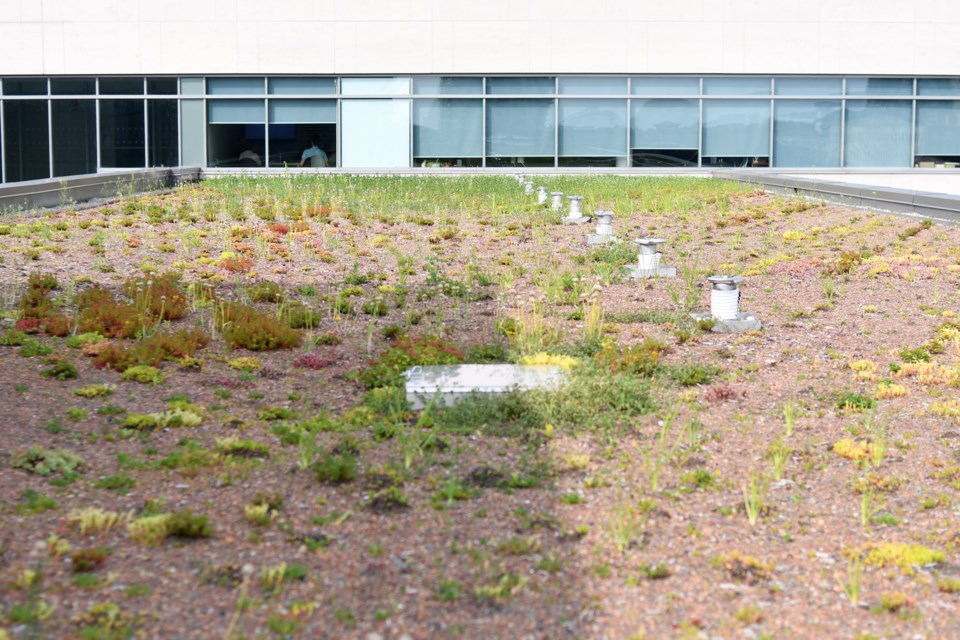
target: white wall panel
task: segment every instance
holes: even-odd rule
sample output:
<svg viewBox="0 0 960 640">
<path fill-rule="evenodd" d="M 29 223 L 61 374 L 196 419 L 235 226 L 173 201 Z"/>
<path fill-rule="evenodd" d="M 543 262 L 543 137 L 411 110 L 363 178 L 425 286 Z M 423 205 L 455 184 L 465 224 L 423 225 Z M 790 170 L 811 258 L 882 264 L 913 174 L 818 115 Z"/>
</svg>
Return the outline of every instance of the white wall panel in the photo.
<svg viewBox="0 0 960 640">
<path fill-rule="evenodd" d="M 433 31 L 430 22 L 357 22 L 356 37 L 356 73 L 377 73 L 382 71 L 384 60 L 390 60 L 395 68 L 401 68 L 410 73 L 431 73 L 433 68 L 432 49 L 432 39 Z"/>
<path fill-rule="evenodd" d="M 455 68 L 450 71 L 473 73 L 488 73 L 509 69 L 516 73 L 530 73 L 530 25 L 526 22 L 478 22 L 466 21 L 454 23 L 454 56 Z"/>
<path fill-rule="evenodd" d="M 701 73 L 724 73 L 723 55 L 724 31 L 725 26 L 721 23 L 699 22 L 686 23 L 682 22 L 664 22 L 650 27 L 648 34 L 648 68 L 640 71 L 651 73 L 692 73 L 695 68 Z"/>
<path fill-rule="evenodd" d="M 317 69 L 332 69 L 335 65 L 336 34 L 335 25 L 311 22 L 288 23 L 284 22 L 264 22 L 259 24 L 259 45 L 257 49 L 259 72 L 277 74 L 290 74 L 294 73 L 315 74 Z M 282 40 L 295 43 L 312 43 L 308 54 L 290 56 L 290 47 L 272 45 Z"/>
<path fill-rule="evenodd" d="M 37 22 L 42 20 L 42 3 L 37 0 L 20 0 L 20 9 L 21 13 L 20 20 L 26 22 Z"/>
<path fill-rule="evenodd" d="M 61 23 L 48 23 L 43 25 L 44 32 L 43 43 L 43 58 L 46 68 L 44 72 L 50 74 L 66 74 L 70 73 L 66 64 L 66 57 L 65 53 L 67 46 L 64 34 L 64 25 Z"/>
<path fill-rule="evenodd" d="M 0 0 L 0 23 L 15 22 L 19 22 L 21 18 L 20 0 Z"/>
<path fill-rule="evenodd" d="M 84 0 L 80 2 L 73 0 L 37 0 L 37 4 L 42 6 L 42 19 L 46 22 L 92 22 L 115 21 L 120 20 L 118 0 Z"/>
<path fill-rule="evenodd" d="M 38 23 L 30 24 L 0 24 L 0 58 L 3 62 L 3 73 L 23 75 L 44 73 L 43 55 L 24 55 L 24 51 L 42 51 L 42 26 Z"/>
<path fill-rule="evenodd" d="M 960 0 L 947 0 L 577 0 L 163 0 L 0 0 L 0 51 L 4 74 L 103 74 L 136 72 L 145 74 L 292 73 L 342 74 L 359 73 L 794 73 L 960 75 L 960 57 L 949 55 L 960 31 Z M 48 41 L 61 38 L 63 47 Z"/>
</svg>

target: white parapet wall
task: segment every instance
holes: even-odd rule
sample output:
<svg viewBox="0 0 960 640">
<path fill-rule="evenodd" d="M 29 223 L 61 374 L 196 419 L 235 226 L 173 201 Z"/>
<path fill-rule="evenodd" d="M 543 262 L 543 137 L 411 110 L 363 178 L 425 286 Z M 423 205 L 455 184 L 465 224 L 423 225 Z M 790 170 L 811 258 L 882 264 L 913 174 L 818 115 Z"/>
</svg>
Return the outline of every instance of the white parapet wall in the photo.
<svg viewBox="0 0 960 640">
<path fill-rule="evenodd" d="M 960 75 L 960 56 L 948 55 L 960 37 L 960 2 L 949 0 L 599 0 L 269 0 L 0 0 L 0 57 L 3 75 L 214 74 L 614 73 Z"/>
</svg>

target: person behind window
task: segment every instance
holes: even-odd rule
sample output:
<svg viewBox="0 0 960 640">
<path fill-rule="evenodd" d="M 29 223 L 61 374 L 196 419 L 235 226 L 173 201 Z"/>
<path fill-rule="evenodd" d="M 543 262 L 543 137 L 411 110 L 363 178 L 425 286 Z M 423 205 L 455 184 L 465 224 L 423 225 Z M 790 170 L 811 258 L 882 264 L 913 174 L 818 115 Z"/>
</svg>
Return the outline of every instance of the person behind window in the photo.
<svg viewBox="0 0 960 640">
<path fill-rule="evenodd" d="M 299 166 L 306 166 L 309 160 L 309 166 L 316 167 L 327 167 L 328 158 L 326 154 L 319 146 L 316 138 L 311 138 L 310 142 L 311 146 L 302 152 L 301 160 Z"/>
<path fill-rule="evenodd" d="M 251 143 L 246 140 L 242 141 L 243 150 L 239 156 L 241 162 L 246 161 L 253 164 L 255 166 L 262 166 L 262 160 L 260 156 L 256 151 Z"/>
</svg>

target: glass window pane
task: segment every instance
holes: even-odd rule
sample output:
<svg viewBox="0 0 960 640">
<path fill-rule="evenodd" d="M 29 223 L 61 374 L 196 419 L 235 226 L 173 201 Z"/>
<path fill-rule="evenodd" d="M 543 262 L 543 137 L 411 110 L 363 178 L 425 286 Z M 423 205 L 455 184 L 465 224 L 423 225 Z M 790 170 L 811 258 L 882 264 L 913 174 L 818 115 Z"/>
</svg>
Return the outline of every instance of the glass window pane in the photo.
<svg viewBox="0 0 960 640">
<path fill-rule="evenodd" d="M 261 124 L 265 122 L 264 111 L 264 101 L 260 99 L 240 99 L 236 100 L 208 100 L 208 120 L 210 124 Z"/>
<path fill-rule="evenodd" d="M 410 166 L 410 100 L 384 100 L 344 100 L 341 105 L 342 113 L 342 166 L 353 168 L 385 168 L 406 167 Z"/>
<path fill-rule="evenodd" d="M 632 93 L 636 95 L 700 95 L 700 79 L 693 77 L 633 77 L 632 82 Z"/>
<path fill-rule="evenodd" d="M 101 166 L 109 168 L 128 168 L 143 167 L 145 163 L 145 140 L 144 101 L 140 99 L 123 100 L 113 99 L 100 100 L 100 152 Z"/>
<path fill-rule="evenodd" d="M 297 123 L 269 124 L 268 129 L 270 148 L 269 166 L 274 167 L 301 166 L 322 168 L 336 166 L 336 147 L 337 127 L 335 121 L 325 123 Z"/>
<path fill-rule="evenodd" d="M 883 96 L 887 95 L 908 96 L 913 94 L 913 83 L 912 79 L 904 78 L 859 78 L 848 78 L 846 81 L 846 95 L 868 95 Z"/>
<path fill-rule="evenodd" d="M 207 95 L 258 95 L 264 93 L 264 78 L 260 77 L 229 77 L 225 78 L 207 78 Z"/>
<path fill-rule="evenodd" d="M 918 79 L 917 95 L 926 96 L 960 96 L 960 79 L 954 78 L 928 78 L 926 79 Z"/>
<path fill-rule="evenodd" d="M 47 95 L 47 80 L 44 78 L 4 78 L 2 87 L 4 95 L 11 96 L 34 95 Z"/>
<path fill-rule="evenodd" d="M 832 95 L 840 95 L 842 91 L 842 79 L 824 77 L 820 78 L 806 77 L 775 78 L 775 94 L 781 95 L 825 96 Z"/>
<path fill-rule="evenodd" d="M 204 155 L 204 112 L 202 100 L 182 100 L 180 104 L 181 118 L 181 137 L 182 151 L 181 158 L 183 166 L 192 167 L 200 167 L 205 166 Z"/>
<path fill-rule="evenodd" d="M 283 78 L 268 78 L 268 93 L 278 95 L 324 95 L 336 93 L 336 78 L 296 77 L 287 77 Z"/>
<path fill-rule="evenodd" d="M 8 100 L 3 103 L 4 127 L 4 148 L 6 167 L 6 180 L 10 182 L 48 178 L 50 169 L 49 164 L 49 146 L 47 100 Z"/>
<path fill-rule="evenodd" d="M 341 95 L 369 95 L 373 96 L 386 95 L 408 95 L 410 88 L 410 77 L 383 77 L 379 78 L 341 78 Z"/>
<path fill-rule="evenodd" d="M 559 85 L 559 93 L 563 94 L 584 95 L 626 95 L 627 87 L 626 77 L 561 77 L 558 79 Z"/>
<path fill-rule="evenodd" d="M 917 122 L 917 132 L 916 155 L 935 156 L 960 156 L 960 101 L 918 101 L 916 114 Z"/>
<path fill-rule="evenodd" d="M 148 94 L 159 95 L 177 95 L 177 78 L 147 78 L 147 90 Z"/>
<path fill-rule="evenodd" d="M 554 144 L 555 106 L 554 100 L 519 99 L 487 100 L 487 113 L 486 150 L 488 156 L 524 157 L 529 156 L 554 156 Z"/>
<path fill-rule="evenodd" d="M 95 82 L 93 78 L 51 78 L 51 93 L 54 95 L 93 95 L 95 92 Z"/>
<path fill-rule="evenodd" d="M 298 124 L 321 123 L 336 123 L 336 100 L 285 99 L 283 100 L 270 100 L 269 107 L 269 123 L 274 124 Z"/>
<path fill-rule="evenodd" d="M 94 100 L 70 99 L 52 101 L 52 112 L 54 176 L 64 176 L 97 173 L 96 123 L 96 106 Z"/>
<path fill-rule="evenodd" d="M 841 118 L 841 102 L 837 100 L 779 100 L 775 102 L 774 115 L 774 165 L 780 167 L 840 167 Z"/>
<path fill-rule="evenodd" d="M 191 77 L 189 78 L 181 78 L 180 82 L 181 88 L 181 94 L 186 95 L 203 95 L 204 91 L 204 78 Z"/>
<path fill-rule="evenodd" d="M 422 95 L 481 95 L 483 91 L 483 83 L 482 78 L 476 77 L 414 77 L 413 81 L 414 93 Z"/>
<path fill-rule="evenodd" d="M 911 148 L 911 126 L 912 110 L 911 101 L 903 100 L 847 100 L 846 105 L 846 120 L 844 145 L 845 153 L 845 167 L 912 167 Z"/>
<path fill-rule="evenodd" d="M 762 77 L 708 77 L 703 80 L 703 95 L 769 95 L 771 90 L 770 78 Z"/>
<path fill-rule="evenodd" d="M 632 100 L 631 133 L 631 147 L 635 149 L 697 149 L 699 145 L 699 100 L 683 99 Z"/>
<path fill-rule="evenodd" d="M 551 77 L 492 77 L 487 79 L 487 93 L 491 95 L 499 95 L 552 94 L 555 90 L 555 79 Z"/>
<path fill-rule="evenodd" d="M 567 99 L 559 101 L 559 156 L 591 156 L 595 157 L 626 156 L 626 100 L 582 99 Z"/>
<path fill-rule="evenodd" d="M 766 100 L 705 100 L 703 104 L 703 157 L 766 157 L 769 153 L 770 131 L 770 103 Z"/>
<path fill-rule="evenodd" d="M 102 95 L 141 95 L 144 93 L 143 78 L 109 77 L 111 78 L 99 78 L 99 93 Z"/>
<path fill-rule="evenodd" d="M 176 167 L 179 163 L 178 133 L 177 126 L 177 101 L 173 99 L 157 99 L 148 101 L 149 150 L 148 159 L 148 167 Z"/>
<path fill-rule="evenodd" d="M 482 100 L 448 99 L 414 100 L 414 158 L 452 158 L 482 157 L 483 152 L 482 128 L 483 124 Z"/>
</svg>

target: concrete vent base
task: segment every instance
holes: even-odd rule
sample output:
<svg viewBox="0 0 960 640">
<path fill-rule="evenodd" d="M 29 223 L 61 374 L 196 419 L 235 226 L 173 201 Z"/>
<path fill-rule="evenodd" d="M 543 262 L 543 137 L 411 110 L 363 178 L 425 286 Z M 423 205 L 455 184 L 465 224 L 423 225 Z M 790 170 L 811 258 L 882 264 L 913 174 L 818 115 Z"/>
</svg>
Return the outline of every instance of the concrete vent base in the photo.
<svg viewBox="0 0 960 640">
<path fill-rule="evenodd" d="M 691 314 L 691 318 L 696 321 L 707 320 L 714 320 L 715 322 L 712 331 L 716 333 L 740 333 L 750 331 L 758 331 L 762 330 L 762 323 L 752 313 L 746 312 L 740 312 L 736 320 L 720 320 L 715 318 L 709 313 L 701 313 Z"/>
<path fill-rule="evenodd" d="M 660 266 L 656 269 L 642 269 L 637 265 L 630 265 L 624 268 L 629 276 L 636 279 L 663 278 L 675 278 L 677 275 L 676 267 L 668 266 Z"/>
<path fill-rule="evenodd" d="M 613 243 L 618 243 L 619 239 L 617 236 L 609 234 L 591 234 L 587 236 L 587 242 L 589 246 Z"/>
</svg>

